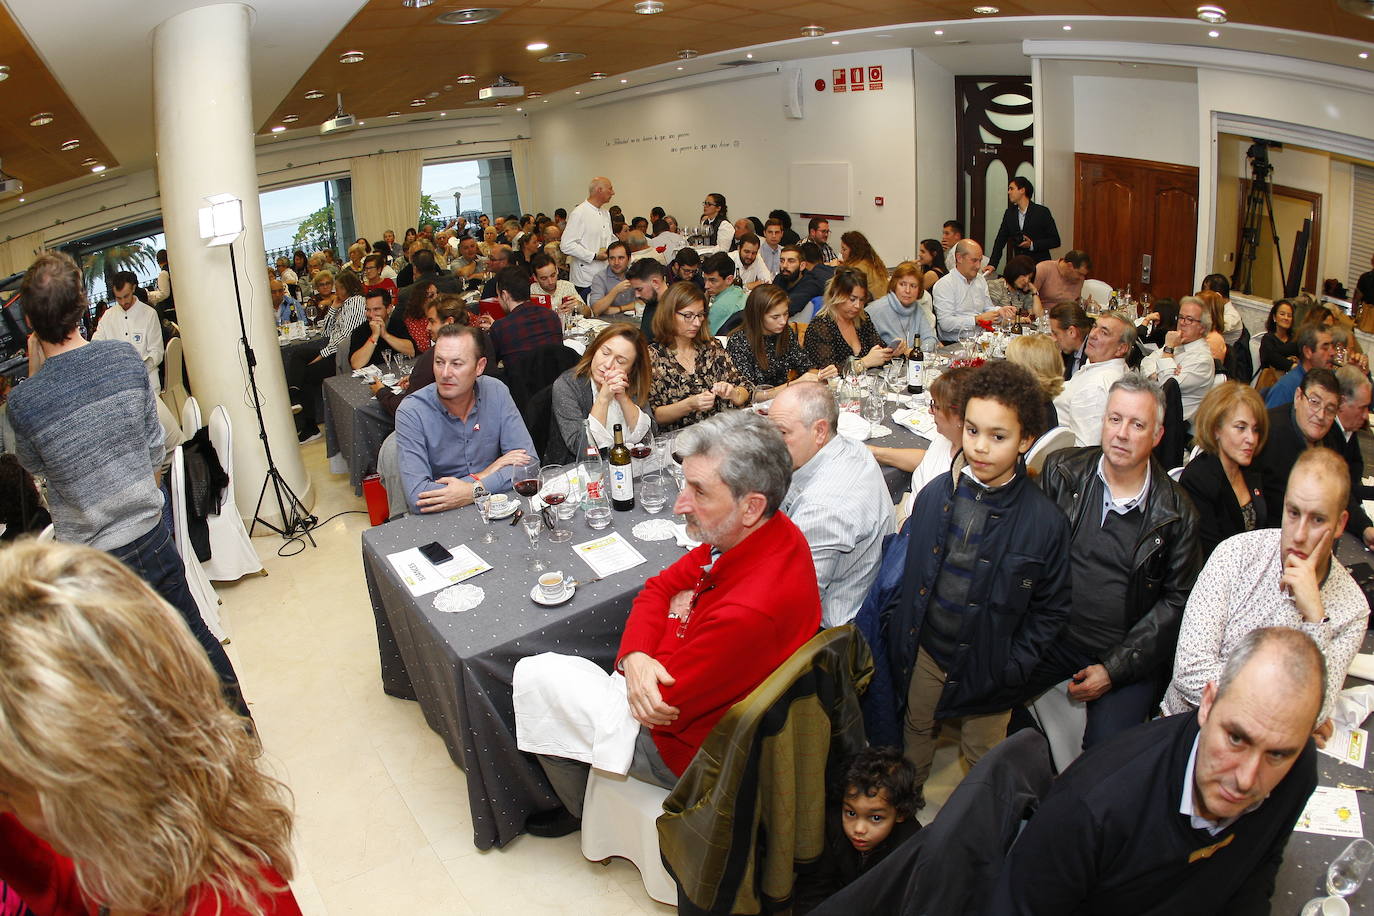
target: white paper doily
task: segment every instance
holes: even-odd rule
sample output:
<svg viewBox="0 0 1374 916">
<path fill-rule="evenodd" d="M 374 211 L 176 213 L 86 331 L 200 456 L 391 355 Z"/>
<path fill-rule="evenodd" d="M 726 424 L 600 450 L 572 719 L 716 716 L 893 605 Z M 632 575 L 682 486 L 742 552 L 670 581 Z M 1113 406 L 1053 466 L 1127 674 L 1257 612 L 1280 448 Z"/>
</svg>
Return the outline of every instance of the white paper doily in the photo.
<svg viewBox="0 0 1374 916">
<path fill-rule="evenodd" d="M 636 538 L 647 541 L 669 540 L 674 538 L 674 525 L 669 519 L 651 519 L 636 524 L 632 529 L 632 533 Z"/>
<path fill-rule="evenodd" d="M 434 607 L 441 612 L 450 613 L 456 613 L 470 610 L 481 604 L 485 596 L 484 590 L 480 587 L 464 583 L 448 587 L 438 592 L 434 599 Z"/>
</svg>

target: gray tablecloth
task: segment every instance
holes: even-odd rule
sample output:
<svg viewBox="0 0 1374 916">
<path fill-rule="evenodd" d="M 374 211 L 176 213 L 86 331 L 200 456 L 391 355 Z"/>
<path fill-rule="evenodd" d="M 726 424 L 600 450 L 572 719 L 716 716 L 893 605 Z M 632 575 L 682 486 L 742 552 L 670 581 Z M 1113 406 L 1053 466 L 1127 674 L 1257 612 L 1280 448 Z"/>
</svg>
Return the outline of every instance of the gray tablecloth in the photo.
<svg viewBox="0 0 1374 916">
<path fill-rule="evenodd" d="M 376 461 L 381 445 L 394 428 L 394 420 L 376 400 L 364 380 L 346 374 L 325 379 L 323 386 L 325 404 L 326 452 L 328 456 L 341 455 L 347 464 L 351 483 L 356 492 L 361 492 L 361 480 L 375 470 Z"/>
<path fill-rule="evenodd" d="M 428 725 L 443 738 L 453 760 L 465 771 L 476 847 L 503 846 L 522 832 L 528 815 L 556 807 L 558 802 L 536 760 L 516 749 L 511 691 L 514 664 L 521 658 L 548 651 L 580 655 L 610 670 L 632 601 L 645 580 L 681 557 L 684 552 L 673 540 L 644 542 L 631 535 L 633 525 L 651 517 L 638 508 L 628 513 L 612 512 L 612 528 L 590 531 L 580 514 L 567 524 L 574 537 L 558 545 L 543 538 L 537 552 L 565 575 L 584 580 L 593 577 L 590 567 L 573 553 L 570 546 L 615 530 L 630 540 L 648 562 L 601 581 L 581 586 L 570 603 L 551 609 L 534 604 L 529 595 L 538 575 L 526 568 L 531 551 L 522 527 L 499 521 L 490 527 L 498 539 L 492 545 L 479 542 L 482 527 L 473 506 L 434 515 L 405 517 L 363 533 L 364 570 L 376 620 L 383 689 L 390 695 L 419 701 Z M 433 594 L 414 599 L 387 559 L 388 554 L 436 540 L 449 547 L 465 543 L 495 568 L 468 581 L 485 589 L 485 602 L 471 611 L 450 615 L 433 609 Z M 655 517 L 671 519 L 670 509 Z"/>
<path fill-rule="evenodd" d="M 320 333 L 303 339 L 290 341 L 280 344 L 281 358 L 284 366 L 289 365 L 291 359 L 298 353 L 307 354 L 312 360 L 328 343 L 329 339 L 327 335 Z"/>
<path fill-rule="evenodd" d="M 1352 840 L 1294 831 L 1288 842 L 1272 899 L 1272 911 L 1277 914 L 1297 914 L 1309 899 L 1326 895 L 1326 870 L 1331 862 Z M 1319 785 L 1332 787 L 1343 784 L 1374 788 L 1374 753 L 1366 755 L 1366 766 L 1363 771 L 1324 754 L 1318 754 Z M 1338 543 L 1337 555 L 1346 566 L 1358 562 L 1371 562 L 1371 556 L 1353 536 L 1345 535 Z M 1347 900 L 1353 913 L 1374 913 L 1374 879 L 1368 881 Z M 1357 792 L 1364 833 L 1367 838 L 1374 823 L 1374 792 Z M 1374 635 L 1367 633 L 1362 648 L 1365 653 L 1374 651 Z M 1358 678 L 1347 677 L 1346 687 L 1368 683 Z"/>
</svg>

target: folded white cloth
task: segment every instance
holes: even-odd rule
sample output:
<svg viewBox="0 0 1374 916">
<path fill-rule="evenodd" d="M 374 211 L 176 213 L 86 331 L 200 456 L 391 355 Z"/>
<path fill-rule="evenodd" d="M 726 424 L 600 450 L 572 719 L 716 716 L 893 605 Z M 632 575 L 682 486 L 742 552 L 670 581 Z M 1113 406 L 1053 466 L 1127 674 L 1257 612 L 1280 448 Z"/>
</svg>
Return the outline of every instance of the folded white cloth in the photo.
<svg viewBox="0 0 1374 916">
<path fill-rule="evenodd" d="M 578 760 L 605 771 L 623 775 L 628 773 L 640 727 L 629 711 L 624 677 L 617 672 L 609 675 L 588 659 L 554 653 L 544 653 L 518 660 L 513 674 L 513 698 L 518 748 L 523 751 Z"/>
<path fill-rule="evenodd" d="M 1364 685 L 1345 689 L 1341 692 L 1333 706 L 1332 717 L 1334 724 L 1339 727 L 1355 728 L 1361 725 L 1374 707 L 1374 685 Z M 1371 656 L 1365 655 L 1356 658 L 1371 659 Z"/>
<path fill-rule="evenodd" d="M 1347 674 L 1369 681 L 1374 681 L 1374 655 L 1368 654 L 1357 654 L 1348 667 Z"/>
</svg>

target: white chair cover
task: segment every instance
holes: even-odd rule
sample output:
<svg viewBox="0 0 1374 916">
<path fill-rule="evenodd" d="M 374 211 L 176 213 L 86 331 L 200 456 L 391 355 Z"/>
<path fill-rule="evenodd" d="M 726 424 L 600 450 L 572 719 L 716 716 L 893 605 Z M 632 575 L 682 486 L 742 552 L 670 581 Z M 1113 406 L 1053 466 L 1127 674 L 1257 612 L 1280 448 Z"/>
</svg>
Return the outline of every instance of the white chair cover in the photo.
<svg viewBox="0 0 1374 916">
<path fill-rule="evenodd" d="M 36 540 L 40 542 L 55 541 L 55 525 L 50 523 L 37 535 Z"/>
<path fill-rule="evenodd" d="M 1067 679 L 1051 688 L 1030 704 L 1029 709 L 1049 741 L 1052 760 L 1057 771 L 1062 773 L 1082 751 L 1082 743 L 1086 726 L 1086 704 L 1069 699 L 1067 691 Z"/>
<path fill-rule="evenodd" d="M 1261 339 L 1266 335 L 1263 333 L 1250 337 L 1249 348 L 1253 373 L 1251 380 L 1239 380 L 1242 381 L 1253 381 L 1254 379 L 1262 369 L 1259 356 Z"/>
<path fill-rule="evenodd" d="M 173 502 L 173 524 L 174 544 L 183 561 L 187 583 L 205 622 L 213 634 L 222 641 L 228 637 L 218 611 L 219 599 L 192 547 L 187 531 L 186 501 L 184 490 L 184 459 L 182 446 L 174 450 L 170 485 Z"/>
<path fill-rule="evenodd" d="M 183 345 L 180 337 L 175 337 L 168 341 L 164 358 L 165 379 L 162 400 L 175 416 L 180 417 L 182 406 L 189 395 L 183 382 Z"/>
<path fill-rule="evenodd" d="M 1113 291 L 1111 286 L 1103 280 L 1089 279 L 1084 281 L 1081 293 L 1082 298 L 1085 303 L 1090 297 L 1096 302 L 1100 309 L 1104 310 L 1109 307 Z"/>
<path fill-rule="evenodd" d="M 224 406 L 215 406 L 209 420 L 209 438 L 223 469 L 230 480 L 226 488 L 220 511 L 209 516 L 207 520 L 212 556 L 202 566 L 211 581 L 231 581 L 262 570 L 263 566 L 245 529 L 234 498 L 233 477 L 233 438 L 231 421 Z"/>
<path fill-rule="evenodd" d="M 1059 426 L 1042 435 L 1032 446 L 1026 456 L 1026 462 L 1028 469 L 1038 474 L 1041 470 L 1048 455 L 1056 451 L 1073 447 L 1076 440 L 1072 429 L 1063 426 Z"/>
<path fill-rule="evenodd" d="M 656 821 L 663 812 L 663 803 L 670 791 L 625 775 L 621 776 L 592 768 L 589 773 L 585 797 L 581 831 L 581 849 L 585 858 L 592 861 L 603 861 L 614 856 L 625 858 L 638 867 L 646 891 L 651 898 L 665 904 L 677 905 L 676 885 L 665 869 L 660 852 Z"/>
<path fill-rule="evenodd" d="M 198 403 L 193 396 L 187 396 L 184 400 L 180 414 L 181 424 L 184 437 L 189 440 L 202 428 L 203 423 Z"/>
</svg>

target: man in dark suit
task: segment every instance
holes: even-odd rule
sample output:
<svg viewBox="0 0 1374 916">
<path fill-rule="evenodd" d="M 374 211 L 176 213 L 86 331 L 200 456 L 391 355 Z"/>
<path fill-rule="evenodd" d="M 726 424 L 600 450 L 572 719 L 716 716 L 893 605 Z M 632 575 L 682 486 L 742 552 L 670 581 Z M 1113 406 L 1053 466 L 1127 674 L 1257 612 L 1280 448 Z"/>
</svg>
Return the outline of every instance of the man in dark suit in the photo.
<svg viewBox="0 0 1374 916">
<path fill-rule="evenodd" d="M 1363 484 L 1364 463 L 1359 432 L 1368 425 L 1372 386 L 1369 378 L 1356 366 L 1346 365 L 1334 371 L 1340 387 L 1340 403 L 1332 433 L 1341 440 L 1342 446 L 1339 451 L 1347 462 L 1351 480 L 1350 516 L 1346 529 L 1359 536 L 1367 546 L 1374 542 L 1374 522 L 1363 508 L 1363 501 L 1374 497 L 1374 489 Z"/>
<path fill-rule="evenodd" d="M 1259 470 L 1268 519 L 1260 521 L 1261 527 L 1280 527 L 1288 478 L 1299 455 L 1308 448 L 1319 444 L 1343 454 L 1344 438 L 1332 428 L 1340 402 L 1340 387 L 1335 375 L 1330 369 L 1313 369 L 1304 377 L 1291 402 L 1268 410 L 1269 432 L 1263 448 L 1254 458 L 1253 466 Z"/>
<path fill-rule="evenodd" d="M 996 268 L 1008 243 L 1015 247 L 1015 254 L 1027 255 L 1037 262 L 1049 260 L 1051 250 L 1060 246 L 1060 237 L 1053 215 L 1047 207 L 1032 202 L 1034 187 L 1029 180 L 1019 176 L 1011 179 L 1007 191 L 1009 203 L 994 243 L 989 251 L 991 268 Z"/>
</svg>

